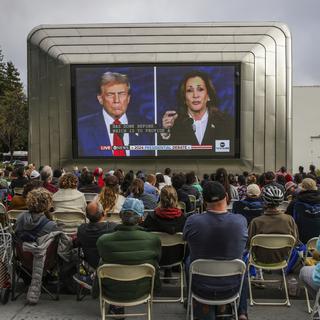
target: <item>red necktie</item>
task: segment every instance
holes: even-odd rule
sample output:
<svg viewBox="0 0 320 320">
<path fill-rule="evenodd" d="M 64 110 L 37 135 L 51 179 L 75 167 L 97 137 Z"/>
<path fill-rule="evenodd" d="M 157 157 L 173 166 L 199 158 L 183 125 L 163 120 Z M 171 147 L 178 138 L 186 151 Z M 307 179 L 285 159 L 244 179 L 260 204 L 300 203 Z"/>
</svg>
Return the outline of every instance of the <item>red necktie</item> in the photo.
<svg viewBox="0 0 320 320">
<path fill-rule="evenodd" d="M 114 133 L 113 136 L 113 146 L 124 146 L 123 140 L 121 136 L 118 133 Z M 114 150 L 113 153 L 114 156 L 126 156 L 126 154 L 125 150 Z M 121 124 L 120 120 L 119 119 L 115 119 L 117 120 L 114 120 L 113 124 L 117 125 Z"/>
</svg>

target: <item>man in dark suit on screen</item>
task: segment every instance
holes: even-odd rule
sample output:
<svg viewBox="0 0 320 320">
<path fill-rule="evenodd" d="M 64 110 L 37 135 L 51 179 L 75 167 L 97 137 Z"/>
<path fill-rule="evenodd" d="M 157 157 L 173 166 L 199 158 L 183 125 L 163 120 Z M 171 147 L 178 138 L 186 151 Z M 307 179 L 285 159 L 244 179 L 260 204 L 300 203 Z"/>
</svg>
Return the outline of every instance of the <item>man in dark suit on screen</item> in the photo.
<svg viewBox="0 0 320 320">
<path fill-rule="evenodd" d="M 123 74 L 112 72 L 107 72 L 102 75 L 100 82 L 100 91 L 97 96 L 97 98 L 102 108 L 100 112 L 82 117 L 78 120 L 78 154 L 80 157 L 111 156 L 123 157 L 130 156 L 154 155 L 154 151 L 124 150 L 123 146 L 142 145 L 153 145 L 154 134 L 144 133 L 117 133 L 112 131 L 112 126 L 132 124 L 128 118 L 127 111 L 131 96 L 130 93 L 130 84 L 127 76 Z"/>
</svg>

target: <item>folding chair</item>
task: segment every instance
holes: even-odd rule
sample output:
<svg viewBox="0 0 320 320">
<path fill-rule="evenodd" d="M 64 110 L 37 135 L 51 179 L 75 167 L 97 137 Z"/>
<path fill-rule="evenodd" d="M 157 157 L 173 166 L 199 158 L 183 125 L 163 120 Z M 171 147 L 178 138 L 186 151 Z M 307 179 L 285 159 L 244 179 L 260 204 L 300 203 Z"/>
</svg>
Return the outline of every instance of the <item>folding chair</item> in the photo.
<svg viewBox="0 0 320 320">
<path fill-rule="evenodd" d="M 160 277 L 161 280 L 166 279 L 179 280 L 180 290 L 180 296 L 176 299 L 161 299 L 153 300 L 153 302 L 179 302 L 184 303 L 184 268 L 183 264 L 185 253 L 186 243 L 183 239 L 183 233 L 177 233 L 172 235 L 167 233 L 161 232 L 151 232 L 159 236 L 161 241 L 162 255 L 161 260 L 159 264 L 160 268 L 171 268 L 177 266 L 179 267 L 180 271 L 179 277 Z"/>
<path fill-rule="evenodd" d="M 303 260 L 304 261 L 304 265 L 309 265 L 308 261 L 312 258 L 307 255 L 312 255 L 312 254 L 316 249 L 316 244 L 319 238 L 320 237 L 314 237 L 308 241 L 306 245 L 306 249 Z M 308 289 L 305 285 L 304 287 L 306 298 L 307 303 L 308 313 L 312 313 L 312 311 L 314 308 L 312 309 L 310 305 L 310 301 L 309 296 Z M 317 302 L 317 298 L 316 301 L 314 302 Z M 318 299 L 319 301 L 319 296 Z M 319 292 L 318 293 L 319 295 Z M 320 314 L 319 315 L 320 317 Z"/>
<path fill-rule="evenodd" d="M 246 266 L 244 262 L 240 259 L 230 260 L 219 260 L 203 259 L 199 259 L 192 262 L 190 266 L 189 273 L 189 284 L 188 297 L 187 316 L 187 320 L 190 315 L 191 320 L 193 320 L 193 299 L 203 304 L 210 305 L 219 305 L 232 304 L 234 309 L 235 319 L 238 320 L 238 315 L 237 310 L 243 283 Z M 231 295 L 231 297 L 223 299 L 210 299 L 204 298 L 192 292 L 192 283 L 194 274 L 195 275 L 210 277 L 216 277 L 223 278 L 221 277 L 240 276 L 240 284 L 239 289 L 236 293 Z"/>
<path fill-rule="evenodd" d="M 250 301 L 250 305 L 284 305 L 291 306 L 288 293 L 285 270 L 288 265 L 293 248 L 295 244 L 296 240 L 293 236 L 289 235 L 281 234 L 258 234 L 253 237 L 250 242 L 249 257 L 248 270 L 252 266 L 259 268 L 263 270 L 281 270 L 282 272 L 284 289 L 285 289 L 286 300 L 282 302 L 258 302 L 253 299 L 251 283 L 274 283 L 282 280 L 277 280 L 251 279 L 249 272 L 248 275 L 249 289 Z M 258 247 L 271 250 L 288 249 L 288 256 L 282 258 L 282 260 L 278 262 L 266 263 L 259 262 L 258 258 L 255 256 L 254 251 Z"/>
<path fill-rule="evenodd" d="M 14 194 L 17 195 L 22 195 L 23 193 L 24 188 L 21 188 L 18 187 L 14 188 Z"/>
<path fill-rule="evenodd" d="M 11 231 L 13 230 L 15 223 L 17 219 L 20 214 L 26 211 L 27 210 L 9 210 L 7 213 L 7 218 L 9 222 L 9 227 Z"/>
<path fill-rule="evenodd" d="M 180 201 L 178 202 L 178 206 L 183 212 L 185 216 L 186 213 L 186 204 L 184 202 Z"/>
<path fill-rule="evenodd" d="M 9 222 L 6 208 L 0 201 L 0 222 L 3 228 L 6 228 L 9 224 Z"/>
<path fill-rule="evenodd" d="M 100 293 L 100 307 L 102 318 L 102 320 L 105 320 L 106 316 L 110 317 L 119 318 L 120 315 L 106 314 L 106 310 L 105 305 L 109 304 L 117 306 L 129 307 L 147 303 L 147 313 L 131 314 L 124 314 L 120 317 L 144 316 L 147 315 L 147 319 L 151 320 L 153 293 L 155 272 L 155 268 L 150 264 L 131 265 L 109 264 L 104 264 L 97 269 L 97 273 Z M 145 278 L 150 278 L 150 286 L 147 293 L 140 297 L 136 299 L 123 301 L 112 299 L 108 297 L 110 288 L 107 286 L 103 286 L 103 281 L 108 279 L 123 282 L 129 282 L 136 281 Z"/>
<path fill-rule="evenodd" d="M 315 319 L 314 316 L 318 314 L 318 318 L 316 318 L 317 319 L 319 319 L 320 317 L 320 289 L 319 289 L 316 296 L 314 305 L 311 311 L 310 320 L 314 320 Z"/>
<path fill-rule="evenodd" d="M 190 215 L 196 213 L 197 207 L 197 201 L 196 196 L 192 195 L 188 195 L 191 205 L 193 209 L 194 210 L 192 210 L 189 212 L 187 212 L 187 215 Z"/>
<path fill-rule="evenodd" d="M 66 234 L 71 236 L 77 233 L 77 229 L 82 223 L 86 223 L 86 218 L 85 214 L 81 211 L 67 211 L 69 212 L 61 211 L 54 211 L 52 217 L 53 215 L 53 220 L 55 220 L 56 221 L 58 226 L 61 227 L 62 231 Z"/>
<path fill-rule="evenodd" d="M 57 252 L 58 249 L 59 235 L 54 238 L 54 239 L 48 247 L 46 251 L 46 257 L 44 265 L 43 270 L 41 289 L 45 292 L 54 300 L 59 300 L 60 286 L 60 267 L 59 260 Z M 33 254 L 30 252 L 23 251 L 23 243 L 14 239 L 13 273 L 12 300 L 14 300 L 23 293 L 23 290 L 20 294 L 16 295 L 16 285 L 21 277 L 23 279 L 25 284 L 27 285 L 27 277 L 30 281 L 32 277 L 33 263 Z M 46 285 L 47 283 L 47 278 L 52 276 L 56 277 L 54 282 L 55 286 L 55 293 L 51 292 Z"/>
<path fill-rule="evenodd" d="M 85 201 L 86 199 L 87 205 L 90 201 L 91 203 L 97 195 L 97 193 L 84 193 Z"/>
</svg>

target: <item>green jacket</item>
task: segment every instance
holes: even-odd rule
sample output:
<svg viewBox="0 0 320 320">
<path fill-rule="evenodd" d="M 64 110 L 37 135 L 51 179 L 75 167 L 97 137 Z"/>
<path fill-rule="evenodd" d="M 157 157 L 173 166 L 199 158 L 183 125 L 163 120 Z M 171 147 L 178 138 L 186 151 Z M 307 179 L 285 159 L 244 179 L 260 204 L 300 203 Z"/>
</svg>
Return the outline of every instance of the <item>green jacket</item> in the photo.
<svg viewBox="0 0 320 320">
<path fill-rule="evenodd" d="M 103 263 L 107 263 L 135 265 L 137 264 L 148 263 L 152 264 L 156 269 L 156 275 L 155 286 L 159 286 L 159 270 L 158 263 L 160 259 L 161 251 L 161 243 L 159 237 L 151 233 L 149 233 L 139 226 L 132 226 L 118 225 L 113 233 L 103 235 L 98 239 L 97 244 L 98 251 Z M 149 279 L 143 279 L 129 283 L 107 280 L 104 281 L 103 286 L 109 288 L 105 293 L 109 298 L 123 301 L 140 297 L 147 293 L 149 286 Z"/>
</svg>

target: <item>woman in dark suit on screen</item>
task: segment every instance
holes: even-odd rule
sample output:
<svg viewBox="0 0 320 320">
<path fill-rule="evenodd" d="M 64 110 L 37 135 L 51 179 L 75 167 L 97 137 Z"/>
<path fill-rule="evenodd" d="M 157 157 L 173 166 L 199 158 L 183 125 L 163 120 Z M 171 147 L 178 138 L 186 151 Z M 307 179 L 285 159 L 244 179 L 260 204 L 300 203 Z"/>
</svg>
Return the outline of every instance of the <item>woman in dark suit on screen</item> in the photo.
<svg viewBox="0 0 320 320">
<path fill-rule="evenodd" d="M 168 133 L 161 133 L 162 144 L 171 145 L 203 145 L 212 146 L 212 149 L 202 150 L 196 150 L 176 151 L 175 153 L 183 154 L 198 153 L 208 155 L 213 153 L 222 154 L 220 155 L 234 153 L 234 135 L 235 123 L 234 118 L 225 113 L 220 111 L 218 107 L 216 91 L 207 73 L 199 71 L 193 71 L 185 75 L 179 86 L 178 93 L 178 112 L 174 110 L 167 110 L 164 114 L 162 120 L 162 126 L 166 129 L 170 129 Z"/>
</svg>

